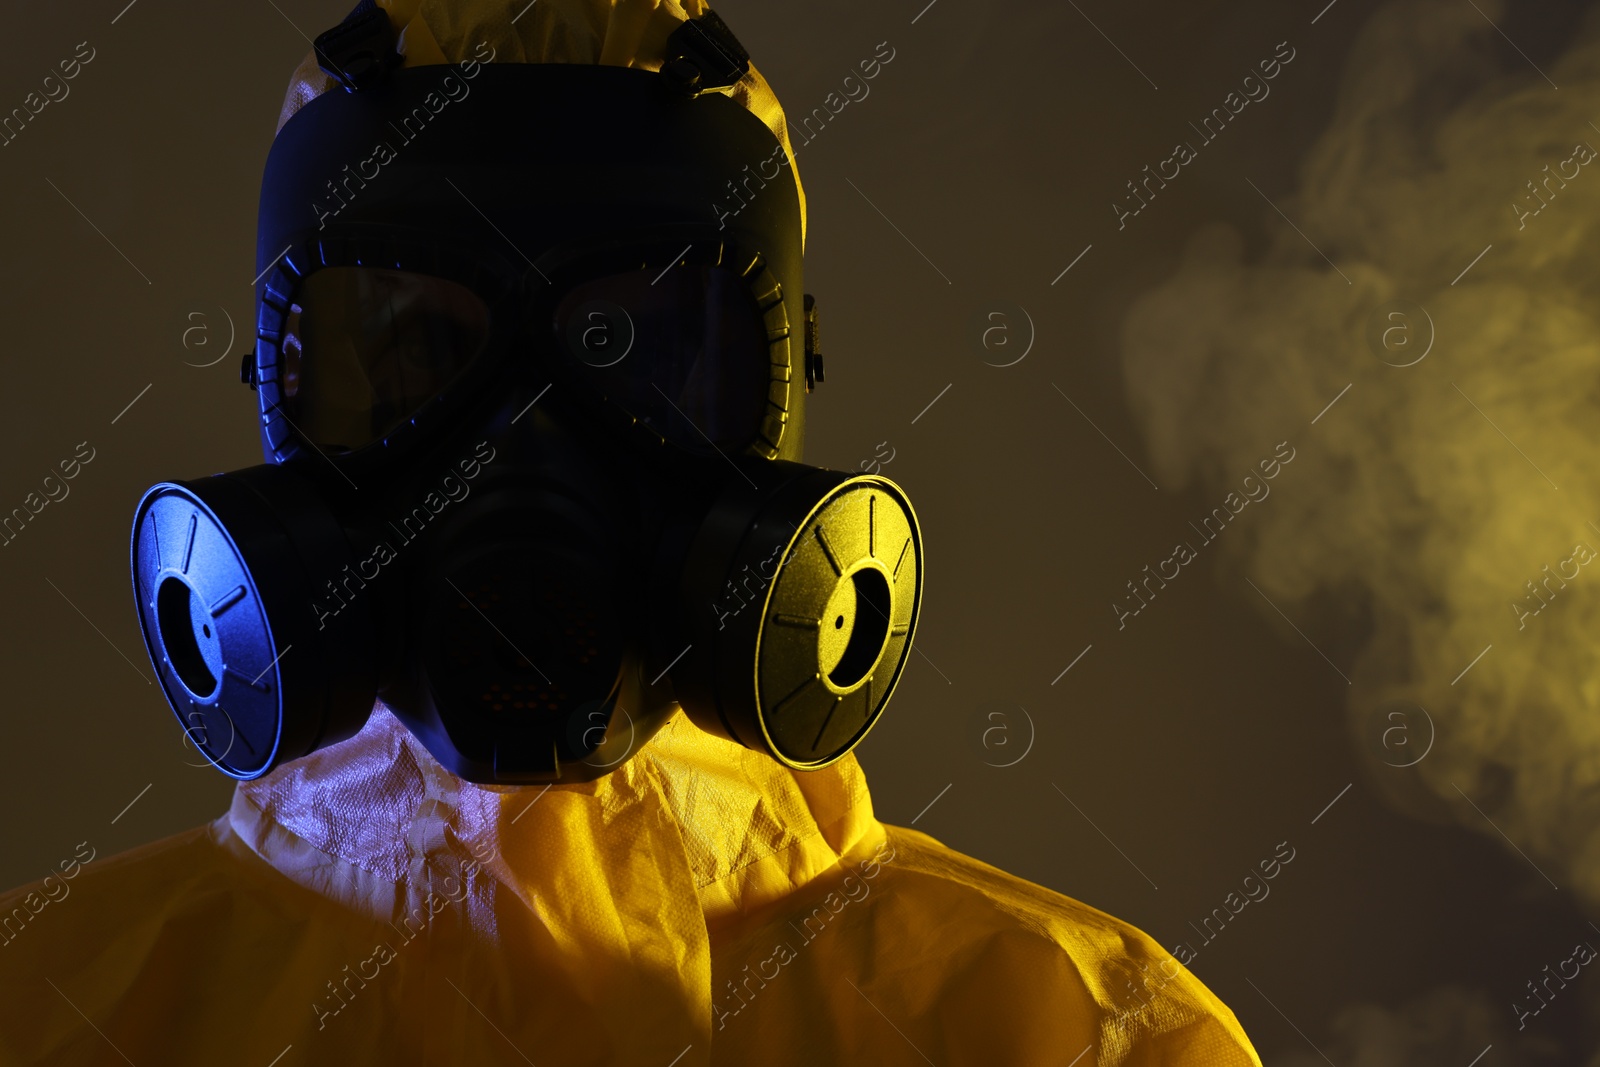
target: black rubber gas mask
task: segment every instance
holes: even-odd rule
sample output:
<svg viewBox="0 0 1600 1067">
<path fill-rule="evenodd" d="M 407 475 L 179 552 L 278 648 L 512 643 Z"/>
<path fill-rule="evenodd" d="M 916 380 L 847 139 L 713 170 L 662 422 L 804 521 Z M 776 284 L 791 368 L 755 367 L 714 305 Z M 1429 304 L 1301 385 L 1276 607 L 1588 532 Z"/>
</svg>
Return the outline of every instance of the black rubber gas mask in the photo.
<svg viewBox="0 0 1600 1067">
<path fill-rule="evenodd" d="M 911 504 L 891 480 L 801 464 L 805 395 L 821 377 L 812 301 L 802 293 L 799 193 L 779 142 L 759 118 L 702 84 L 681 55 L 660 72 L 601 66 L 498 64 L 387 69 L 309 102 L 280 131 L 266 165 L 259 220 L 258 340 L 244 373 L 258 395 L 266 465 L 150 488 L 136 509 L 131 558 L 141 629 L 165 694 L 199 749 L 225 774 L 244 780 L 356 734 L 380 697 L 446 768 L 477 783 L 591 780 L 625 761 L 681 706 L 695 724 L 800 769 L 823 767 L 855 747 L 886 706 L 909 654 L 922 591 L 923 547 Z"/>
</svg>

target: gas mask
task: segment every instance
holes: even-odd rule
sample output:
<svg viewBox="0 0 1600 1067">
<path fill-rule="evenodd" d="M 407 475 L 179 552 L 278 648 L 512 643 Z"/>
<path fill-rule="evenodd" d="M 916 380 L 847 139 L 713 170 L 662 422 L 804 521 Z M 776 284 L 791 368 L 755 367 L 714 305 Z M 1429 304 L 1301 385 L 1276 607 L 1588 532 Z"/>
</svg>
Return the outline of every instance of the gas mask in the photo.
<svg viewBox="0 0 1600 1067">
<path fill-rule="evenodd" d="M 258 395 L 265 465 L 149 488 L 135 511 L 131 557 L 140 628 L 166 698 L 199 750 L 225 774 L 244 781 L 356 734 L 380 698 L 446 768 L 471 782 L 511 784 L 587 781 L 617 768 L 681 707 L 695 725 L 803 770 L 828 765 L 860 742 L 889 701 L 909 654 L 924 582 L 922 538 L 909 499 L 889 478 L 803 465 L 804 398 L 822 378 L 814 301 L 802 291 L 798 188 L 779 141 L 761 120 L 722 94 L 748 67 L 738 43 L 712 15 L 678 29 L 661 72 L 606 66 L 490 63 L 397 68 L 380 8 L 357 34 L 348 23 L 318 39 L 318 58 L 346 87 L 309 101 L 281 129 L 266 164 L 258 223 L 257 342 L 242 371 Z"/>
</svg>

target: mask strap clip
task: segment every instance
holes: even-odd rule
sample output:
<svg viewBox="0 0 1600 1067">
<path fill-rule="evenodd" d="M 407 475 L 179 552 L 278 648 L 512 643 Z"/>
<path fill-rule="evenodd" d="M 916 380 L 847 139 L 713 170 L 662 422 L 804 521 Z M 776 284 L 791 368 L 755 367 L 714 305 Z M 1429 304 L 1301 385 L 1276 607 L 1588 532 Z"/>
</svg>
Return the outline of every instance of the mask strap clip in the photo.
<svg viewBox="0 0 1600 1067">
<path fill-rule="evenodd" d="M 814 391 L 816 386 L 824 381 L 824 366 L 823 357 L 820 346 L 819 311 L 815 297 L 807 292 L 804 296 L 804 367 L 807 393 Z"/>
<path fill-rule="evenodd" d="M 385 79 L 390 69 L 401 61 L 396 46 L 396 36 L 386 11 L 376 5 L 375 0 L 361 0 L 340 24 L 318 35 L 314 42 L 314 53 L 320 68 L 350 92 L 372 87 Z"/>
<path fill-rule="evenodd" d="M 666 43 L 666 58 L 660 71 L 673 91 L 690 98 L 730 88 L 739 82 L 748 72 L 750 65 L 749 54 L 718 15 L 709 9 L 701 17 L 685 21 L 672 32 Z"/>
</svg>

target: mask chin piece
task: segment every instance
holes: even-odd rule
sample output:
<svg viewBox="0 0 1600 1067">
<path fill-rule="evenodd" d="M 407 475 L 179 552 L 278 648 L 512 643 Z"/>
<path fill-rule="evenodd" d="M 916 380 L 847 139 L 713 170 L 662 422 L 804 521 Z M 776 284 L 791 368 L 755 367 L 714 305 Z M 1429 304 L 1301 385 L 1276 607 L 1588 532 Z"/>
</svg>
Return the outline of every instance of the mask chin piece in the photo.
<svg viewBox="0 0 1600 1067">
<path fill-rule="evenodd" d="M 572 723 L 581 731 L 574 748 L 588 751 L 587 756 L 563 766 L 563 780 L 577 780 L 602 776 L 616 769 L 635 754 L 679 709 L 669 682 L 658 672 L 656 684 L 650 684 L 643 661 L 636 655 L 630 654 L 615 697 Z"/>
<path fill-rule="evenodd" d="M 565 718 L 564 745 L 542 738 L 533 743 L 509 730 L 494 739 L 491 783 L 509 786 L 545 783 L 566 784 L 596 780 L 616 770 L 637 753 L 679 709 L 665 680 L 654 686 L 645 679 L 642 661 L 630 655 L 613 694 L 602 700 L 589 701 L 573 709 Z M 465 766 L 458 773 L 475 781 L 484 776 L 481 772 Z M 546 746 L 548 755 L 529 758 Z"/>
<path fill-rule="evenodd" d="M 909 500 L 895 483 L 881 476 L 848 474 L 781 461 L 742 464 L 747 476 L 720 497 L 691 545 L 680 591 L 680 617 L 689 647 L 670 674 L 686 713 L 700 727 L 766 753 L 792 769 L 817 769 L 840 759 L 861 741 L 886 706 L 908 658 L 921 599 L 923 563 L 920 529 Z M 704 590 L 719 590 L 715 600 L 705 601 Z"/>
<path fill-rule="evenodd" d="M 411 669 L 383 691 L 384 702 L 451 772 L 476 783 L 520 785 L 590 781 L 621 767 L 675 711 L 670 684 L 657 671 L 645 676 L 633 627 L 641 612 L 635 581 L 619 564 L 638 555 L 627 514 L 604 487 L 604 477 L 569 455 L 574 470 L 588 472 L 566 484 L 519 477 L 482 489 L 469 506 L 442 527 L 430 549 L 412 605 L 412 629 L 422 650 Z"/>
</svg>

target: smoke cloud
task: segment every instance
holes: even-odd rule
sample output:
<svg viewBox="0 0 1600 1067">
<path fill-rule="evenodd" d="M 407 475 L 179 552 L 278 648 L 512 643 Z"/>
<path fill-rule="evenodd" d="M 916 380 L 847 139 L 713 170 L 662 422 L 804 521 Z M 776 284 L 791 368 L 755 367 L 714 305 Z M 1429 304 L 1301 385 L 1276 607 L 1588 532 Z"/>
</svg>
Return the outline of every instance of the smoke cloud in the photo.
<svg viewBox="0 0 1600 1067">
<path fill-rule="evenodd" d="M 1482 991 L 1444 985 L 1394 1010 L 1364 1003 L 1343 1007 L 1331 1022 L 1332 1040 L 1316 1053 L 1302 1046 L 1282 1055 L 1263 1058 L 1277 1067 L 1325 1067 L 1330 1059 L 1341 1067 L 1461 1067 L 1472 1062 L 1491 1044 L 1495 1046 L 1497 1063 L 1505 1065 L 1532 1063 L 1541 1058 L 1524 1043 L 1516 1041 Z"/>
<path fill-rule="evenodd" d="M 1543 74 L 1513 54 L 1472 4 L 1413 0 L 1380 8 L 1355 43 L 1330 125 L 1304 160 L 1296 191 L 1264 190 L 1304 232 L 1304 238 L 1262 203 L 1267 248 L 1247 255 L 1243 236 L 1224 224 L 1194 234 L 1177 275 L 1133 304 L 1122 329 L 1125 385 L 1162 487 L 1199 483 L 1209 497 L 1228 491 L 1264 452 L 1287 437 L 1300 453 L 1267 502 L 1243 515 L 1218 550 L 1326 649 L 1349 677 L 1350 725 L 1379 788 L 1412 815 L 1459 822 L 1498 839 L 1488 816 L 1547 877 L 1600 904 L 1600 558 L 1600 438 L 1600 166 L 1589 163 L 1600 137 L 1600 41 L 1593 18 Z M 1504 5 L 1479 0 L 1477 8 L 1499 21 Z"/>
</svg>

